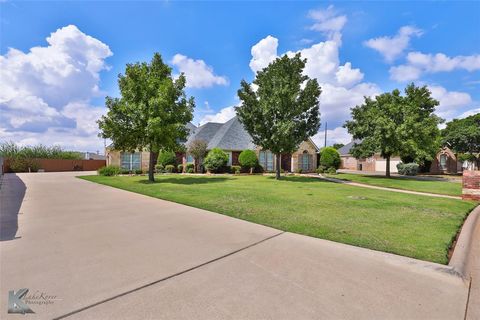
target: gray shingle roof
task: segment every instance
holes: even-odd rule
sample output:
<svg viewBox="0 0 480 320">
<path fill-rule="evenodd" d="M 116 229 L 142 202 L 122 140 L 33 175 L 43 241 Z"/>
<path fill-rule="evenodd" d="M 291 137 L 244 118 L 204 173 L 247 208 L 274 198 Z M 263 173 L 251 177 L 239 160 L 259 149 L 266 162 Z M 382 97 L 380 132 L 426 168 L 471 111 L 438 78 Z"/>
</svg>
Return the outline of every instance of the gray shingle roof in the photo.
<svg viewBox="0 0 480 320">
<path fill-rule="evenodd" d="M 251 140 L 250 136 L 239 121 L 237 117 L 235 117 L 225 123 L 216 123 L 210 122 L 196 128 L 192 135 L 190 135 L 187 141 L 187 145 L 194 140 L 205 140 L 208 144 L 208 149 L 219 148 L 226 150 L 240 151 L 247 149 L 254 149 L 255 146 Z"/>
<path fill-rule="evenodd" d="M 357 139 L 355 140 L 353 140 L 349 143 L 339 149 L 338 150 L 338 151 L 341 156 L 350 155 L 350 152 L 356 142 L 357 144 L 361 142 L 361 140 Z"/>
</svg>

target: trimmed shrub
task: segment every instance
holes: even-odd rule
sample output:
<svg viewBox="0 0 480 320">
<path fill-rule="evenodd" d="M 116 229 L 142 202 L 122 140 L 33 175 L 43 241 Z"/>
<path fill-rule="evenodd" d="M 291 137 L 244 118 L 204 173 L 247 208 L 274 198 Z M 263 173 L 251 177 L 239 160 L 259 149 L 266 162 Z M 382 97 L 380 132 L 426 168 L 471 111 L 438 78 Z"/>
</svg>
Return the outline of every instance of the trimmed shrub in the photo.
<svg viewBox="0 0 480 320">
<path fill-rule="evenodd" d="M 252 173 L 254 168 L 258 166 L 258 161 L 257 156 L 255 152 L 251 150 L 245 150 L 240 153 L 238 160 L 241 166 L 248 169 Z"/>
<path fill-rule="evenodd" d="M 238 166 L 234 165 L 236 166 L 231 166 L 231 172 L 235 174 L 240 174 L 241 170 L 241 166 Z"/>
<path fill-rule="evenodd" d="M 331 167 L 327 169 L 327 173 L 330 174 L 335 174 L 337 173 L 335 168 L 333 167 Z"/>
<path fill-rule="evenodd" d="M 415 163 L 405 163 L 407 164 L 402 163 L 398 163 L 397 166 L 398 173 L 402 175 L 413 176 L 417 175 L 419 169 L 419 165 Z"/>
<path fill-rule="evenodd" d="M 183 164 L 179 164 L 177 167 L 177 171 L 178 173 L 182 173 L 183 171 Z"/>
<path fill-rule="evenodd" d="M 194 164 L 192 163 L 187 163 L 186 168 L 187 173 L 189 169 L 195 170 L 194 169 Z"/>
<path fill-rule="evenodd" d="M 120 167 L 112 165 L 108 165 L 110 166 L 105 166 L 98 169 L 98 174 L 104 176 L 114 176 L 120 174 L 121 170 Z"/>
<path fill-rule="evenodd" d="M 224 167 L 226 167 L 228 160 L 228 155 L 222 150 L 218 148 L 213 148 L 207 155 L 204 161 L 204 165 L 206 169 L 212 172 L 217 172 L 221 171 Z"/>
<path fill-rule="evenodd" d="M 35 159 L 25 158 L 27 157 L 19 156 L 21 157 L 14 158 L 10 158 L 9 163 L 10 170 L 13 172 L 30 172 L 28 171 L 34 172 L 38 171 L 39 167 L 39 165 Z"/>
<path fill-rule="evenodd" d="M 165 171 L 168 173 L 173 173 L 175 167 L 173 166 L 175 165 L 166 165 L 165 167 Z"/>
<path fill-rule="evenodd" d="M 332 147 L 326 147 L 322 149 L 320 159 L 320 164 L 326 168 L 332 168 L 337 169 L 340 167 L 341 161 L 340 155 L 336 149 Z"/>
<path fill-rule="evenodd" d="M 120 169 L 120 174 L 130 174 L 130 170 L 128 169 Z"/>
<path fill-rule="evenodd" d="M 301 174 L 303 171 L 301 168 L 299 168 L 295 170 L 295 173 L 297 173 Z"/>
<path fill-rule="evenodd" d="M 193 167 L 189 167 L 191 168 L 187 168 L 187 173 L 194 173 L 194 171 Z"/>
<path fill-rule="evenodd" d="M 165 167 L 168 165 L 175 165 L 176 159 L 175 153 L 171 151 L 161 150 L 158 156 L 157 163 L 158 164 L 162 165 Z"/>
<path fill-rule="evenodd" d="M 135 174 L 139 175 L 143 173 L 142 169 L 136 169 L 135 172 Z"/>
<path fill-rule="evenodd" d="M 163 173 L 165 168 L 164 167 L 164 166 L 160 164 L 156 164 L 155 167 L 155 172 L 158 173 Z"/>
<path fill-rule="evenodd" d="M 322 165 L 321 165 L 316 169 L 316 173 L 320 174 L 325 172 L 327 169 L 327 168 Z"/>
</svg>

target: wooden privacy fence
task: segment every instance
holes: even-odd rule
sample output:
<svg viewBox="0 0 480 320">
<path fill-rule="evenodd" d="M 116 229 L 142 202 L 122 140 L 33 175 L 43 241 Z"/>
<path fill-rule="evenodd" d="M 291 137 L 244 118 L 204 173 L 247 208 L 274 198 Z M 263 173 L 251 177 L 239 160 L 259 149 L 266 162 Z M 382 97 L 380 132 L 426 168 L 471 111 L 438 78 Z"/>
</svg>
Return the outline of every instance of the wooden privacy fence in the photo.
<svg viewBox="0 0 480 320">
<path fill-rule="evenodd" d="M 38 159 L 33 159 L 38 166 L 38 169 L 47 172 L 52 172 L 75 171 L 94 171 L 106 165 L 106 160 L 80 160 L 58 159 L 40 159 L 36 158 Z M 10 160 L 8 159 L 4 159 L 3 168 L 3 172 L 11 172 L 9 164 Z"/>
</svg>

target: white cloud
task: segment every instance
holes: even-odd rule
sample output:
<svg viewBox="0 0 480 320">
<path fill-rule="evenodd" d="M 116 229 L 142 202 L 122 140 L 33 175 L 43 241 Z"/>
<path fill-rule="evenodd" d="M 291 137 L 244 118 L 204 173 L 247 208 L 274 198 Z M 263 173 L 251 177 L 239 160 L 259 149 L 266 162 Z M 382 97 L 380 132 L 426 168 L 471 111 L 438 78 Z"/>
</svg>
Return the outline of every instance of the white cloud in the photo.
<svg viewBox="0 0 480 320">
<path fill-rule="evenodd" d="M 348 62 L 343 66 L 339 66 L 338 70 L 336 73 L 336 78 L 339 85 L 343 86 L 347 86 L 347 87 L 359 82 L 363 79 L 364 75 L 357 67 L 357 69 L 353 69 L 351 68 L 351 64 L 352 63 Z"/>
<path fill-rule="evenodd" d="M 441 86 L 429 85 L 428 87 L 432 94 L 432 97 L 439 101 L 439 105 L 436 109 L 436 114 L 445 119 L 449 120 L 457 114 L 466 107 L 472 104 L 472 98 L 468 93 L 455 91 L 449 91 L 445 88 Z"/>
<path fill-rule="evenodd" d="M 352 139 L 351 135 L 348 132 L 346 128 L 341 127 L 337 127 L 332 130 L 327 129 L 327 146 L 331 146 L 335 143 L 341 143 L 345 144 L 349 143 Z M 324 147 L 325 143 L 325 134 L 324 130 L 320 130 L 316 135 L 312 137 L 312 139 L 316 145 L 320 148 Z"/>
<path fill-rule="evenodd" d="M 480 106 L 479 108 L 475 108 L 475 109 L 468 110 L 461 114 L 457 117 L 455 118 L 463 119 L 461 118 L 466 118 L 466 117 L 474 115 L 480 113 Z"/>
<path fill-rule="evenodd" d="M 396 35 L 392 37 L 386 36 L 375 38 L 370 39 L 364 42 L 364 45 L 377 51 L 382 55 L 387 62 L 391 62 L 401 55 L 408 46 L 412 37 L 418 37 L 422 35 L 423 31 L 412 26 L 402 26 Z"/>
<path fill-rule="evenodd" d="M 450 57 L 442 53 L 432 54 L 426 54 L 419 52 L 410 52 L 407 56 L 407 63 L 399 66 L 390 68 L 390 75 L 391 79 L 401 82 L 415 80 L 421 77 L 422 73 L 429 73 L 448 72 L 456 70 L 465 70 L 471 72 L 480 70 L 480 55 L 458 56 Z"/>
<path fill-rule="evenodd" d="M 202 125 L 208 122 L 213 122 L 224 123 L 233 118 L 236 114 L 235 110 L 235 106 L 231 106 L 222 109 L 217 113 L 204 116 L 200 121 L 200 125 Z"/>
<path fill-rule="evenodd" d="M 187 81 L 187 87 L 196 88 L 203 88 L 210 87 L 216 85 L 228 85 L 228 79 L 224 76 L 219 76 L 215 75 L 212 67 L 207 65 L 203 60 L 195 60 L 181 54 L 176 54 L 173 58 L 171 62 L 179 71 L 184 73 Z"/>
<path fill-rule="evenodd" d="M 419 68 L 409 65 L 399 65 L 401 66 L 391 67 L 389 71 L 391 79 L 400 82 L 406 82 L 418 79 L 419 78 L 421 74 L 421 70 Z"/>
<path fill-rule="evenodd" d="M 332 41 L 327 41 L 315 44 L 310 47 L 301 50 L 297 52 L 287 52 L 288 56 L 292 56 L 299 52 L 300 52 L 303 59 L 307 58 L 307 63 L 304 71 L 309 77 L 316 78 L 320 82 L 331 82 L 335 81 L 336 72 L 338 71 L 339 63 L 339 52 L 338 54 L 339 44 L 336 42 Z"/>
<path fill-rule="evenodd" d="M 108 68 L 104 60 L 113 54 L 107 45 L 96 39 L 83 33 L 73 24 L 54 31 L 47 39 L 48 46 L 31 48 L 27 54 L 11 47 L 5 55 L 0 56 L 0 111 L 2 115 L 0 122 L 2 128 L 2 138 L 24 143 L 37 141 L 44 143 L 48 143 L 52 141 L 70 148 L 97 148 L 101 147 L 101 141 L 97 136 L 96 120 L 105 109 L 90 106 L 90 100 L 100 95 L 99 85 L 100 79 L 100 72 Z"/>
<path fill-rule="evenodd" d="M 273 37 L 269 35 L 265 38 L 261 40 L 251 48 L 252 58 L 249 65 L 253 72 L 255 73 L 263 69 L 277 57 L 278 39 Z"/>
<path fill-rule="evenodd" d="M 349 19 L 344 15 L 339 15 L 332 4 L 327 9 L 311 10 L 308 15 L 311 19 L 315 20 L 314 24 L 310 26 L 310 29 L 321 32 L 327 35 L 328 39 L 337 42 L 341 42 L 341 31 Z"/>
</svg>

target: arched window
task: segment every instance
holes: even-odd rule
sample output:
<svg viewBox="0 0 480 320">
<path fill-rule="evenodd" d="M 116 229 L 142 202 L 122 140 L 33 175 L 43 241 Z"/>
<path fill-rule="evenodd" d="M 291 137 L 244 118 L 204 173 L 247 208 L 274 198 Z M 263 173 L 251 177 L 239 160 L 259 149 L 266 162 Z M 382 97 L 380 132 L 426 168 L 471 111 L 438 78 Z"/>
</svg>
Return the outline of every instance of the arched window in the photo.
<svg viewBox="0 0 480 320">
<path fill-rule="evenodd" d="M 440 157 L 440 170 L 447 170 L 447 155 L 445 154 L 441 154 Z"/>
<path fill-rule="evenodd" d="M 310 167 L 310 155 L 306 149 L 301 155 L 300 167 L 302 170 L 303 171 L 309 171 Z"/>
</svg>

